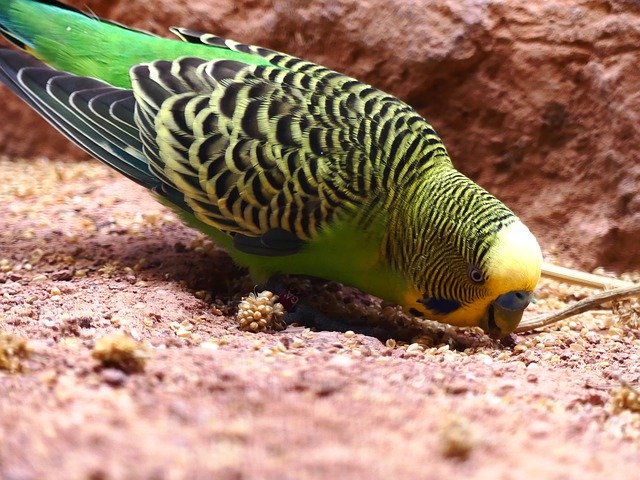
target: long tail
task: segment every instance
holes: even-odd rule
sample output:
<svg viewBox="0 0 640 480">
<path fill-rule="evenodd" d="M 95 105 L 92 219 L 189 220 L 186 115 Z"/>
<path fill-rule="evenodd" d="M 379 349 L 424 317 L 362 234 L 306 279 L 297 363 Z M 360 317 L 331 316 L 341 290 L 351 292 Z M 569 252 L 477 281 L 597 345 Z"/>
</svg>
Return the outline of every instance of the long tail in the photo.
<svg viewBox="0 0 640 480">
<path fill-rule="evenodd" d="M 85 14 L 54 0 L 0 0 L 0 32 L 14 44 L 47 63 L 61 70 L 84 76 L 89 76 L 102 79 L 113 85 L 124 87 L 130 86 L 128 71 L 132 64 L 154 57 L 152 53 L 145 54 L 155 42 L 161 39 L 145 33 L 132 30 Z"/>
<path fill-rule="evenodd" d="M 129 178 L 147 188 L 154 189 L 160 185 L 158 178 L 150 172 L 147 160 L 142 151 L 139 131 L 134 119 L 135 101 L 131 90 L 118 88 L 95 79 L 77 76 L 53 69 L 26 53 L 0 48 L 0 80 L 60 131 L 92 155 L 102 160 Z"/>
<path fill-rule="evenodd" d="M 136 182 L 154 191 L 180 208 L 189 211 L 182 194 L 160 180 L 150 169 L 141 139 L 140 129 L 136 122 L 136 103 L 132 90 L 130 71 L 133 66 L 162 59 L 171 60 L 181 57 L 195 57 L 205 59 L 230 59 L 249 64 L 270 64 L 269 51 L 262 49 L 236 48 L 233 41 L 228 46 L 223 39 L 183 29 L 174 30 L 181 40 L 161 38 L 88 15 L 54 0 L 0 0 L 0 33 L 27 53 L 0 48 L 0 80 L 73 142 Z"/>
<path fill-rule="evenodd" d="M 74 17 L 84 15 L 80 11 L 55 0 L 0 0 L 0 30 L 8 39 L 21 48 L 35 49 L 34 42 L 43 28 L 54 26 L 54 35 L 61 34 L 54 24 L 73 22 Z"/>
<path fill-rule="evenodd" d="M 268 64 L 267 60 L 257 54 L 235 51 L 222 45 L 205 45 L 196 38 L 184 41 L 159 37 L 92 16 L 53 0 L 0 0 L 0 32 L 17 46 L 58 69 L 78 75 L 97 78 L 117 87 L 130 88 L 129 69 L 134 65 L 162 59 L 173 60 L 181 56 L 191 56 L 205 59 L 226 58 L 251 64 L 258 63 Z"/>
</svg>

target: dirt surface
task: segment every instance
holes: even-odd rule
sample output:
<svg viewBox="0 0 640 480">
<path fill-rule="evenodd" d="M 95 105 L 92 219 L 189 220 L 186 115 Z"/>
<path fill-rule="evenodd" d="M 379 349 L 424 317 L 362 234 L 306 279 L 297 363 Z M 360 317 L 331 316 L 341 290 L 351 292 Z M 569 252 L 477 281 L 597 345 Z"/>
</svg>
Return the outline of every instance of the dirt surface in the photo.
<svg viewBox="0 0 640 480">
<path fill-rule="evenodd" d="M 639 302 L 624 302 L 500 344 L 475 331 L 425 324 L 420 336 L 381 338 L 292 326 L 281 332 L 251 333 L 241 331 L 234 316 L 241 298 L 253 291 L 253 284 L 222 251 L 186 227 L 142 190 L 93 161 L 77 161 L 85 156 L 4 91 L 0 91 L 6 121 L 0 130 L 0 291 L 0 478 L 5 479 L 303 479 L 572 479 L 635 478 L 640 468 Z M 639 161 L 640 9 L 637 2 L 600 0 L 505 2 L 498 0 L 316 0 L 197 0 L 168 2 L 77 0 L 70 3 L 127 24 L 164 34 L 168 25 L 183 25 L 290 52 L 357 76 L 410 102 L 436 126 L 460 168 L 509 203 L 539 237 L 548 257 L 583 266 L 638 270 L 640 263 Z M 592 291 L 542 281 L 529 316 L 588 296 Z M 64 161 L 33 160 L 40 155 Z"/>
<path fill-rule="evenodd" d="M 638 305 L 629 304 L 577 317 L 540 333 L 513 336 L 514 344 L 499 345 L 475 331 L 430 326 L 411 345 L 354 334 L 289 327 L 284 332 L 251 334 L 239 330 L 233 315 L 239 298 L 253 288 L 242 272 L 234 267 L 226 255 L 186 227 L 139 188 L 94 162 L 80 163 L 1 159 L 0 165 L 0 361 L 0 478 L 12 480 L 51 478 L 80 479 L 154 478 L 281 479 L 494 478 L 594 479 L 634 477 L 640 467 L 640 401 L 623 385 L 640 386 Z M 531 314 L 582 298 L 591 291 L 542 282 Z"/>
<path fill-rule="evenodd" d="M 288 52 L 337 69 L 401 97 L 425 115 L 441 135 L 457 167 L 504 200 L 521 216 L 548 249 L 555 249 L 563 262 L 591 269 L 601 265 L 621 271 L 639 269 L 640 201 L 637 194 L 640 183 L 640 68 L 640 3 L 629 0 L 542 0 L 536 1 L 468 0 L 193 0 L 170 1 L 131 0 L 74 0 L 69 3 L 102 16 L 166 36 L 170 25 L 181 25 Z M 12 97 L 5 102 L 6 89 L 1 91 L 4 113 L 11 121 L 0 126 L 0 154 L 19 156 L 45 155 L 51 158 L 81 157 L 81 153 Z M 24 131 L 38 131 L 37 135 L 24 136 Z"/>
</svg>

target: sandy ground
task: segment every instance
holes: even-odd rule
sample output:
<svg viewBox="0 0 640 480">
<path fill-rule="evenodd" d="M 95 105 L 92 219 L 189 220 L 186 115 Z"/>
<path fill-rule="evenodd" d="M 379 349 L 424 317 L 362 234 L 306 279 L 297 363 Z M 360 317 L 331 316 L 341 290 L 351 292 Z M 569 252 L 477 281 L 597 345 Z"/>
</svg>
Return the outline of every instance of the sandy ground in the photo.
<svg viewBox="0 0 640 480">
<path fill-rule="evenodd" d="M 178 25 L 286 52 L 340 71 L 404 100 L 428 120 L 439 133 L 457 168 L 506 202 L 548 247 L 555 245 L 569 265 L 591 269 L 602 265 L 622 271 L 640 269 L 640 196 L 637 189 L 640 184 L 640 48 L 640 2 L 636 0 L 517 0 L 314 0 L 62 0 L 86 12 L 172 38 L 169 26 Z M 11 120 L 0 124 L 0 155 L 15 157 L 81 158 L 78 150 L 19 99 L 0 85 L 4 117 Z"/>
<path fill-rule="evenodd" d="M 543 332 L 513 336 L 513 344 L 496 344 L 477 332 L 440 327 L 428 329 L 413 345 L 364 336 L 291 327 L 282 332 L 254 334 L 240 331 L 233 316 L 238 300 L 252 285 L 223 252 L 206 242 L 138 188 L 95 163 L 59 163 L 0 160 L 0 367 L 0 478 L 14 480 L 49 478 L 82 479 L 169 479 L 188 478 L 243 479 L 524 479 L 575 479 L 634 478 L 640 468 L 640 407 L 624 384 L 640 386 L 638 317 L 632 306 L 581 315 Z M 542 282 L 532 314 L 582 298 L 591 292 Z M 96 342 L 121 341 L 120 332 L 135 340 L 128 366 L 108 355 L 96 358 Z"/>
</svg>

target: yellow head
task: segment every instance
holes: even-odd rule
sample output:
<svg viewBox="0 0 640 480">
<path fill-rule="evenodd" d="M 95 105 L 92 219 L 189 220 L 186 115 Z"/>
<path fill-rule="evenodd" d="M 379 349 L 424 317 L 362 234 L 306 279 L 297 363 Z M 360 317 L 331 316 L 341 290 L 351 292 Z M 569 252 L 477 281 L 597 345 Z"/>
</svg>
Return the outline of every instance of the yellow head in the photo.
<svg viewBox="0 0 640 480">
<path fill-rule="evenodd" d="M 443 290 L 450 293 L 435 297 L 419 288 L 409 290 L 404 297 L 403 306 L 413 313 L 456 326 L 479 326 L 492 337 L 499 338 L 506 336 L 516 328 L 522 318 L 523 312 L 532 298 L 532 293 L 539 280 L 541 272 L 542 256 L 540 248 L 534 236 L 524 224 L 516 219 L 495 233 L 485 254 L 481 266 L 472 265 L 463 255 L 459 255 L 463 261 L 452 261 L 445 273 L 451 280 L 453 287 Z"/>
</svg>

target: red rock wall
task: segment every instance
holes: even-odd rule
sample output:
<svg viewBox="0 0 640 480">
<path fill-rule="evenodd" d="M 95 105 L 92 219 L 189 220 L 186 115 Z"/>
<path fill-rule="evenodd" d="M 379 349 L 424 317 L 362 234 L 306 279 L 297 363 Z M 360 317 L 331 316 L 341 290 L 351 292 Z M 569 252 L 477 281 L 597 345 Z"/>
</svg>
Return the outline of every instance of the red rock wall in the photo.
<svg viewBox="0 0 640 480">
<path fill-rule="evenodd" d="M 70 3 L 123 23 L 166 35 L 166 26 L 182 25 L 289 52 L 343 71 L 396 95 L 415 106 L 437 128 L 459 168 L 507 202 L 527 222 L 540 239 L 545 249 L 556 248 L 561 258 L 586 268 L 602 265 L 623 270 L 640 268 L 640 134 L 640 3 L 635 0 L 553 0 L 503 2 L 499 0 L 313 0 L 202 0 L 154 2 L 147 0 L 98 1 L 84 0 Z M 82 154 L 2 90 L 6 122 L 0 128 L 0 154 L 24 156 L 77 157 Z"/>
</svg>

